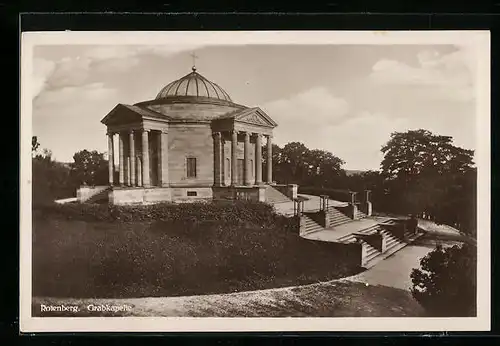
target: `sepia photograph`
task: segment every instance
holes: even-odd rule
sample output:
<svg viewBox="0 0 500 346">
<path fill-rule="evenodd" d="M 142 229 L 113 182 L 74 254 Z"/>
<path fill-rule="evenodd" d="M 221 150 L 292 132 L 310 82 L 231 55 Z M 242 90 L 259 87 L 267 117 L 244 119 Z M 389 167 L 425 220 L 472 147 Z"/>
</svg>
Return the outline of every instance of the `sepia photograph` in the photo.
<svg viewBox="0 0 500 346">
<path fill-rule="evenodd" d="M 489 31 L 414 32 L 324 32 L 43 32 L 23 34 L 21 48 L 21 136 L 20 297 L 21 331 L 427 331 L 488 330 L 490 326 L 490 80 Z"/>
</svg>

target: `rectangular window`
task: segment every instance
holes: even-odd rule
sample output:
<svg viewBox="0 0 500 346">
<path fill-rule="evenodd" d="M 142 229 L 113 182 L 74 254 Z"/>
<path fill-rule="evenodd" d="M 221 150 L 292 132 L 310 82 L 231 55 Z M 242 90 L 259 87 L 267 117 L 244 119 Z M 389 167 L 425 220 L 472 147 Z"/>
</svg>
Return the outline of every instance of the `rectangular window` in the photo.
<svg viewBox="0 0 500 346">
<path fill-rule="evenodd" d="M 187 178 L 196 178 L 197 175 L 196 158 L 187 158 Z"/>
<path fill-rule="evenodd" d="M 188 196 L 192 197 L 197 196 L 197 192 L 195 191 L 187 191 L 187 196 Z"/>
</svg>

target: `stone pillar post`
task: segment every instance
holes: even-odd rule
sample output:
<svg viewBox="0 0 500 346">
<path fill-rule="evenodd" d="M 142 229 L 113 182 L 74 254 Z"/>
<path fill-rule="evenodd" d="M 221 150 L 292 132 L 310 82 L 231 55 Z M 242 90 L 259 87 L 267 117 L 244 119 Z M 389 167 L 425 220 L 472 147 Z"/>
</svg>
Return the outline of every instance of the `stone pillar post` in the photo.
<svg viewBox="0 0 500 346">
<path fill-rule="evenodd" d="M 142 182 L 144 187 L 150 187 L 150 175 L 149 154 L 149 140 L 148 142 L 149 135 L 148 137 L 149 130 L 142 129 Z"/>
<path fill-rule="evenodd" d="M 159 147 L 158 160 L 159 184 L 160 187 L 165 187 L 169 185 L 168 168 L 169 170 L 168 163 L 168 134 L 166 130 L 162 130 L 159 135 L 159 142 L 158 149 Z"/>
<path fill-rule="evenodd" d="M 124 135 L 121 133 L 119 133 L 119 182 L 120 186 L 124 186 Z"/>
<path fill-rule="evenodd" d="M 214 143 L 213 141 L 214 149 L 214 185 L 217 186 L 221 186 L 221 174 L 222 170 L 221 163 L 221 133 L 219 132 L 215 132 L 214 134 L 213 132 L 213 137 Z"/>
<path fill-rule="evenodd" d="M 255 173 L 256 171 L 255 180 L 255 184 L 258 185 L 262 184 L 262 136 L 261 134 L 257 134 L 256 138 L 255 153 Z"/>
<path fill-rule="evenodd" d="M 221 133 L 221 144 L 220 142 L 221 148 L 221 185 L 224 186 L 226 185 L 226 176 L 230 173 L 226 171 L 226 160 L 225 147 L 225 142 L 224 135 L 225 134 Z M 227 167 L 228 170 L 230 168 L 228 167 Z"/>
<path fill-rule="evenodd" d="M 244 183 L 247 187 L 248 186 L 252 185 L 251 179 L 250 154 L 250 135 L 247 131 L 244 134 Z"/>
<path fill-rule="evenodd" d="M 129 155 L 126 155 L 126 168 L 125 177 L 126 185 L 128 186 L 132 186 L 131 173 L 131 159 Z"/>
<path fill-rule="evenodd" d="M 237 131 L 232 130 L 232 134 L 231 153 L 231 185 L 234 186 L 237 184 Z"/>
<path fill-rule="evenodd" d="M 371 216 L 372 214 L 372 204 L 370 200 L 370 190 L 365 190 L 364 193 L 365 193 L 364 200 L 361 207 L 362 207 L 362 211 L 368 216 Z"/>
<path fill-rule="evenodd" d="M 135 159 L 135 143 L 134 132 L 132 129 L 129 133 L 129 147 L 130 167 L 129 175 L 130 177 L 130 185 L 132 186 L 136 186 L 136 179 L 135 164 L 136 166 Z"/>
<path fill-rule="evenodd" d="M 272 182 L 272 137 L 270 134 L 267 138 L 267 180 L 268 184 L 271 184 Z"/>
<path fill-rule="evenodd" d="M 141 157 L 137 157 L 136 159 L 137 167 L 137 186 L 143 187 L 142 180 L 142 159 Z"/>
<path fill-rule="evenodd" d="M 113 187 L 114 181 L 114 148 L 113 137 L 113 133 L 110 132 L 106 135 L 108 135 L 108 156 L 109 176 L 109 185 Z"/>
</svg>

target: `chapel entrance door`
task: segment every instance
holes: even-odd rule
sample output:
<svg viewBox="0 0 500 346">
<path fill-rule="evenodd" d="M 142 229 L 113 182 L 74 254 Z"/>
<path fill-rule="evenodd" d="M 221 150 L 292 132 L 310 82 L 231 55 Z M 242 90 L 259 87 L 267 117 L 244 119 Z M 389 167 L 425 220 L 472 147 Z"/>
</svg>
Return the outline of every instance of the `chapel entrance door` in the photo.
<svg viewBox="0 0 500 346">
<path fill-rule="evenodd" d="M 244 181 L 244 160 L 242 159 L 238 159 L 237 162 L 237 185 L 243 185 Z"/>
</svg>

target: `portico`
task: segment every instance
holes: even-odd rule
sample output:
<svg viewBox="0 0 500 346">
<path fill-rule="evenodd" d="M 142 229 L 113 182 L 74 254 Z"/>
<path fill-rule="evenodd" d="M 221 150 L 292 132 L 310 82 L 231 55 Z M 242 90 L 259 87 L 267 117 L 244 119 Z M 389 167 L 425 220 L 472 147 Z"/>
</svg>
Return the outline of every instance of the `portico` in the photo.
<svg viewBox="0 0 500 346">
<path fill-rule="evenodd" d="M 108 139 L 109 171 L 109 185 L 117 187 L 141 187 L 145 188 L 156 187 L 168 187 L 168 132 L 164 129 L 154 129 L 134 128 L 127 130 L 115 130 L 111 126 L 107 133 Z M 118 148 L 118 181 L 115 181 L 115 138 L 119 141 Z"/>
</svg>

